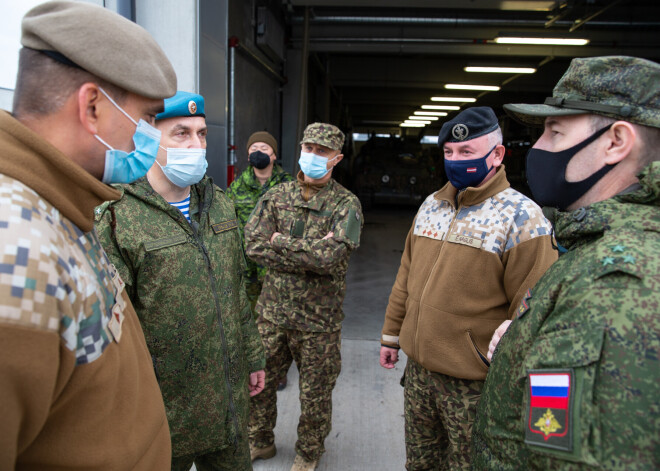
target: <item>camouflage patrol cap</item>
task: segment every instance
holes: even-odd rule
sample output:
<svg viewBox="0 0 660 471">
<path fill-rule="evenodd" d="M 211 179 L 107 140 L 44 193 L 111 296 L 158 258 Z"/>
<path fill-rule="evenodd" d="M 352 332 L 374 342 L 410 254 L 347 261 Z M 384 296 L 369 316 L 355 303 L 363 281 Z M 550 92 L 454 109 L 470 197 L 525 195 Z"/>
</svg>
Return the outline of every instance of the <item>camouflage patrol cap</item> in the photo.
<svg viewBox="0 0 660 471">
<path fill-rule="evenodd" d="M 325 123 L 314 123 L 307 126 L 305 130 L 300 144 L 307 143 L 313 143 L 325 146 L 334 150 L 341 150 L 343 146 L 345 137 L 343 132 L 340 129 L 333 125 Z"/>
<path fill-rule="evenodd" d="M 573 59 L 568 69 L 553 89 L 553 96 L 546 99 L 543 105 L 521 104 L 508 104 L 503 107 L 509 115 L 525 124 L 533 126 L 542 126 L 547 116 L 563 116 L 589 113 L 606 116 L 642 125 L 660 128 L 660 65 L 648 60 L 626 56 L 604 56 L 602 57 L 580 58 Z"/>
<path fill-rule="evenodd" d="M 103 7 L 80 1 L 51 1 L 35 6 L 23 16 L 21 43 L 24 47 L 38 51 L 63 64 L 82 69 L 127 91 L 147 98 L 162 99 L 175 95 L 177 80 L 174 69 L 164 52 L 152 36 L 141 26 Z"/>
</svg>

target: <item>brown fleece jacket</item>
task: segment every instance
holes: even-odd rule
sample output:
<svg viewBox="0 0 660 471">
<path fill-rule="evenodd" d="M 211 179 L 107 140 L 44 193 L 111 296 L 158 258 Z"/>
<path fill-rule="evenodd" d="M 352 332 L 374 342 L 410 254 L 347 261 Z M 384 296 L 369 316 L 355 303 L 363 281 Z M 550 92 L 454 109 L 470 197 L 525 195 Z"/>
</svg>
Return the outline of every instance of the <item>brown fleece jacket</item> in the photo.
<svg viewBox="0 0 660 471">
<path fill-rule="evenodd" d="M 98 470 L 161 470 L 170 468 L 171 448 L 164 406 L 140 325 L 120 279 L 110 264 L 93 230 L 94 207 L 106 200 L 117 198 L 119 193 L 94 178 L 43 139 L 5 112 L 0 112 L 0 254 L 0 433 L 0 469 L 43 470 L 93 469 Z"/>
<path fill-rule="evenodd" d="M 504 168 L 500 167 L 495 175 L 480 188 L 470 187 L 460 193 L 449 183 L 423 203 L 409 232 L 397 277 L 389 299 L 381 340 L 383 345 L 402 348 L 407 356 L 429 370 L 464 379 L 484 380 L 488 369 L 487 349 L 494 330 L 506 319 L 511 319 L 527 290 L 532 287 L 558 256 L 552 245 L 550 225 L 537 205 L 523 195 L 509 187 Z"/>
</svg>

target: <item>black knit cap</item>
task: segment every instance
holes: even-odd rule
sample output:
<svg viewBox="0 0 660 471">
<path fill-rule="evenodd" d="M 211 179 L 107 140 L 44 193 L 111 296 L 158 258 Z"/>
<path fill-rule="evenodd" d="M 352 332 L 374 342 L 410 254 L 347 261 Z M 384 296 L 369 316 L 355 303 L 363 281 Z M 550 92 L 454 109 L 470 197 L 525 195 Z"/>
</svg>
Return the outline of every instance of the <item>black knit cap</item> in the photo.
<svg viewBox="0 0 660 471">
<path fill-rule="evenodd" d="M 438 137 L 438 144 L 441 148 L 445 142 L 459 142 L 468 141 L 495 131 L 499 126 L 497 118 L 493 110 L 489 107 L 471 107 L 462 111 L 451 120 L 444 123 Z"/>
</svg>

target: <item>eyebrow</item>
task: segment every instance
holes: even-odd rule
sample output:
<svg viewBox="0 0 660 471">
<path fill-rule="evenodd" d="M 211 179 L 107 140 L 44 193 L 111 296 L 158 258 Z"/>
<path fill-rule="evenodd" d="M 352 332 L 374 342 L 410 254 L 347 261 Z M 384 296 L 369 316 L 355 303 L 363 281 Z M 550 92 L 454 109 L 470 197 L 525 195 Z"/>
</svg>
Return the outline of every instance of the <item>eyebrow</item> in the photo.
<svg viewBox="0 0 660 471">
<path fill-rule="evenodd" d="M 171 130 L 170 132 L 175 132 L 181 130 L 190 132 L 192 129 L 191 127 L 186 125 L 180 124 L 176 124 Z M 196 132 L 205 131 L 209 130 L 207 126 L 204 126 L 204 127 L 197 129 Z"/>
</svg>

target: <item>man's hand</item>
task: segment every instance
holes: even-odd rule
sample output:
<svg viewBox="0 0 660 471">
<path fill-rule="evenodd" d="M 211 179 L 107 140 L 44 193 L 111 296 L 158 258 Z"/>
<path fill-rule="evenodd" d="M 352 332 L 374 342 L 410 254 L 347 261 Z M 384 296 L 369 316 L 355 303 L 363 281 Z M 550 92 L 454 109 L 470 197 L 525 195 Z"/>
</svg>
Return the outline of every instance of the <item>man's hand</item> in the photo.
<svg viewBox="0 0 660 471">
<path fill-rule="evenodd" d="M 490 342 L 487 357 L 489 361 L 492 361 L 492 358 L 494 351 L 500 340 L 508 328 L 512 321 L 510 320 L 506 320 L 496 329 L 494 333 Z"/>
<path fill-rule="evenodd" d="M 264 389 L 265 383 L 265 370 L 260 370 L 254 373 L 250 373 L 249 378 L 249 385 L 248 383 L 249 390 L 249 394 L 251 397 L 256 395 L 260 393 Z"/>
<path fill-rule="evenodd" d="M 331 231 L 323 237 L 322 240 L 330 239 L 331 238 L 334 236 L 334 232 Z"/>
<path fill-rule="evenodd" d="M 390 369 L 394 368 L 396 363 L 398 362 L 398 349 L 388 347 L 384 346 L 381 346 L 380 355 L 380 365 L 385 368 Z"/>
<path fill-rule="evenodd" d="M 270 243 L 272 244 L 274 239 L 278 236 L 282 234 L 278 232 L 274 232 L 271 236 L 270 239 Z"/>
</svg>

